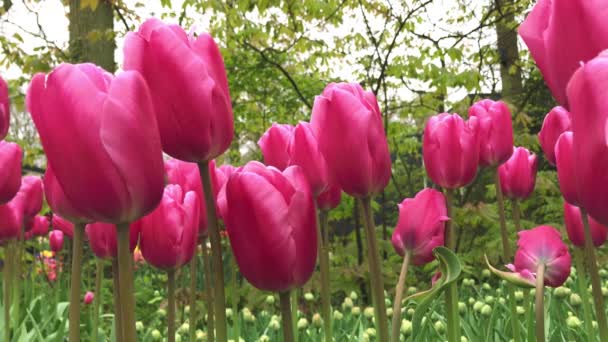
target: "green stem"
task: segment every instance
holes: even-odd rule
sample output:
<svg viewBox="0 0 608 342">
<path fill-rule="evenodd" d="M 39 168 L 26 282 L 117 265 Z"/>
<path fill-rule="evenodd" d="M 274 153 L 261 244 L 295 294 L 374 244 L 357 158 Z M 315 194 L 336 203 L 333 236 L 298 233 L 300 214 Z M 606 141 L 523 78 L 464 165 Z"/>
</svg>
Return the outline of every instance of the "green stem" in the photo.
<svg viewBox="0 0 608 342">
<path fill-rule="evenodd" d="M 318 254 L 320 266 L 321 284 L 321 295 L 325 341 L 328 342 L 332 341 L 332 333 L 331 300 L 329 270 L 329 250 L 328 246 L 329 242 L 327 238 L 328 222 L 328 212 L 324 210 L 319 210 L 318 213 L 319 217 L 318 218 L 319 224 L 317 225 L 318 229 Z"/>
<path fill-rule="evenodd" d="M 544 263 L 540 263 L 537 267 L 536 274 L 535 309 L 536 331 L 536 342 L 545 342 L 544 313 L 544 277 L 545 267 Z"/>
<path fill-rule="evenodd" d="M 587 273 L 584 266 L 584 250 L 580 248 L 574 248 L 574 257 L 577 271 L 578 271 L 577 277 L 578 292 L 581 296 L 582 302 L 584 322 L 586 329 L 588 337 L 595 336 L 596 333 L 592 323 L 592 315 L 590 303 L 589 293 L 587 290 L 587 286 L 585 277 Z"/>
<path fill-rule="evenodd" d="M 499 209 L 499 217 L 502 243 L 503 247 L 503 257 L 505 261 L 511 259 L 511 249 L 509 241 L 504 204 L 504 200 L 502 190 L 500 184 L 500 180 L 498 172 L 495 173 L 495 186 L 497 202 Z M 515 298 L 515 287 L 511 283 L 506 285 L 509 298 L 509 306 L 511 313 L 511 318 L 510 323 L 514 342 L 518 342 L 521 340 L 519 323 L 519 319 L 517 313 L 517 306 Z M 520 213 L 518 201 L 514 199 L 512 201 L 512 212 L 517 231 L 520 231 Z"/>
<path fill-rule="evenodd" d="M 457 282 L 452 282 L 448 287 L 445 293 L 447 324 L 447 337 L 449 342 L 456 342 L 460 341 L 460 318 L 458 312 L 458 293 Z M 446 247 L 455 252 L 456 244 L 456 234 L 453 222 L 453 210 L 454 194 L 453 189 L 446 189 L 446 199 L 448 215 L 451 219 L 446 222 L 445 233 L 445 243 Z"/>
<path fill-rule="evenodd" d="M 3 292 L 4 319 L 4 337 L 5 341 L 10 341 L 11 331 L 10 311 L 11 305 L 10 294 L 11 290 L 12 270 L 12 257 L 11 259 L 12 252 L 11 247 L 12 241 L 8 241 L 5 247 L 5 254 L 3 274 L 4 275 Z"/>
<path fill-rule="evenodd" d="M 12 258 L 13 260 L 13 266 L 12 273 L 14 277 L 12 281 L 12 304 L 14 308 L 13 315 L 13 319 L 17 319 L 17 322 L 21 322 L 21 299 L 22 297 L 21 293 L 22 287 L 21 287 L 23 271 L 22 273 L 22 264 L 24 245 L 24 227 L 21 227 L 18 237 L 13 246 L 14 250 Z"/>
<path fill-rule="evenodd" d="M 386 313 L 384 294 L 384 288 L 382 274 L 380 255 L 378 249 L 375 232 L 375 228 L 370 196 L 360 200 L 363 209 L 365 220 L 366 237 L 368 248 L 368 258 L 371 282 L 372 296 L 374 303 L 375 323 L 378 334 L 378 341 L 385 342 L 389 341 L 388 326 L 388 321 Z"/>
<path fill-rule="evenodd" d="M 232 296 L 232 301 L 231 301 L 234 320 L 233 321 L 234 327 L 233 332 L 234 330 L 234 341 L 239 341 L 240 333 L 240 316 L 238 312 L 238 305 L 239 299 L 237 277 L 237 266 L 235 258 L 234 260 L 234 255 L 232 255 L 231 260 L 231 274 Z"/>
<path fill-rule="evenodd" d="M 533 327 L 533 317 L 532 313 L 534 310 L 534 298 L 531 293 L 530 289 L 527 288 L 523 290 L 523 301 L 526 301 L 522 305 L 525 309 L 525 320 L 527 329 L 526 334 L 526 341 L 534 341 L 535 337 L 535 333 Z"/>
<path fill-rule="evenodd" d="M 117 342 L 124 342 L 124 336 L 122 314 L 122 309 L 120 297 L 120 278 L 118 262 L 117 258 L 112 259 L 113 288 L 114 311 L 115 333 L 115 337 Z"/>
<path fill-rule="evenodd" d="M 95 289 L 95 296 L 93 308 L 92 339 L 93 342 L 97 342 L 98 340 L 99 309 L 101 304 L 102 298 L 101 288 L 102 284 L 103 274 L 103 260 L 97 257 L 96 264 Z"/>
<path fill-rule="evenodd" d="M 601 281 L 597 265 L 597 261 L 595 252 L 595 248 L 592 241 L 591 233 L 586 210 L 581 207 L 580 210 L 584 228 L 585 245 L 584 248 L 585 258 L 587 261 L 587 265 L 588 271 L 591 281 L 593 297 L 595 303 L 596 319 L 597 320 L 600 334 L 600 341 L 604 342 L 608 341 L 608 325 L 606 320 L 604 300 L 601 289 Z"/>
<path fill-rule="evenodd" d="M 392 322 L 392 327 L 391 342 L 398 342 L 400 339 L 401 315 L 401 306 L 402 298 L 410 260 L 410 255 L 409 250 L 406 249 L 399 278 L 397 285 L 396 290 L 394 301 L 393 313 Z"/>
<path fill-rule="evenodd" d="M 175 342 L 176 320 L 175 289 L 176 286 L 175 281 L 175 270 L 171 268 L 168 272 L 168 333 L 168 342 Z"/>
<path fill-rule="evenodd" d="M 124 337 L 124 342 L 136 342 L 135 317 L 135 308 L 134 287 L 132 255 L 130 250 L 129 231 L 129 224 L 117 225 L 118 241 L 118 262 L 120 294 L 122 313 L 122 321 Z"/>
<path fill-rule="evenodd" d="M 299 305 L 298 300 L 298 289 L 294 289 L 296 290 L 291 291 L 291 316 L 290 314 L 292 324 L 292 328 L 293 334 L 295 341 L 299 341 L 298 334 L 299 332 L 296 325 L 297 325 L 298 317 L 298 309 Z"/>
<path fill-rule="evenodd" d="M 208 162 L 203 162 L 199 164 L 199 171 L 201 175 L 205 200 L 209 234 L 211 245 L 211 255 L 213 263 L 214 281 L 214 307 L 216 335 L 216 340 L 220 342 L 227 342 L 227 331 L 226 308 L 224 282 L 224 275 L 222 257 L 222 248 L 216 210 L 216 200 L 212 188 Z"/>
<path fill-rule="evenodd" d="M 213 286 L 211 278 L 211 264 L 209 256 L 209 252 L 206 241 L 203 238 L 201 241 L 203 260 L 204 273 L 205 289 L 205 299 L 207 311 L 207 338 L 209 342 L 214 342 L 215 335 L 214 320 L 213 290 Z"/>
<path fill-rule="evenodd" d="M 281 311 L 282 319 L 281 319 L 283 331 L 284 342 L 295 342 L 294 333 L 294 326 L 291 309 L 291 301 L 290 291 L 285 292 L 280 292 L 279 294 Z"/>
<path fill-rule="evenodd" d="M 190 341 L 195 342 L 196 338 L 197 310 L 196 311 L 197 288 L 196 289 L 197 282 L 196 272 L 197 260 L 198 256 L 196 250 L 190 263 L 190 301 L 189 305 L 190 309 L 189 314 L 189 329 Z"/>
<path fill-rule="evenodd" d="M 79 223 L 75 225 L 73 233 L 72 258 L 71 272 L 70 289 L 69 320 L 69 342 L 76 342 L 80 341 L 80 313 L 81 291 L 81 279 L 83 256 L 83 246 L 84 224 Z"/>
</svg>

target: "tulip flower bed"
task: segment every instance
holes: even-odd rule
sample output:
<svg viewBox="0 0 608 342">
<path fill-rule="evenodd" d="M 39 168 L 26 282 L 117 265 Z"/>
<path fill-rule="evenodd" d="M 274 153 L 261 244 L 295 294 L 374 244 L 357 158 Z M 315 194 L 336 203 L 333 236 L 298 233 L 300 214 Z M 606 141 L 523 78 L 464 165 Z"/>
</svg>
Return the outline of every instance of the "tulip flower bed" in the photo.
<svg viewBox="0 0 608 342">
<path fill-rule="evenodd" d="M 594 46 L 554 71 L 545 51 L 562 39 L 543 31 L 565 26 L 564 17 L 546 18 L 559 12 L 564 2 L 544 0 L 536 6 L 519 30 L 561 107 L 549 109 L 538 138 L 548 164 L 556 168 L 563 203 L 564 231 L 543 222 L 522 222 L 521 204 L 534 195 L 539 156 L 515 142 L 512 110 L 504 100 L 479 99 L 468 108 L 468 118 L 455 113 L 432 114 L 425 123 L 421 143 L 425 171 L 431 186 L 413 190 L 393 208 L 396 218 L 389 243 L 388 229 L 380 237 L 374 200 L 391 183 L 393 162 L 377 97 L 357 83 L 329 83 L 314 100 L 308 122 L 272 125 L 257 141 L 263 158 L 232 166 L 223 155 L 233 142 L 235 122 L 226 71 L 220 50 L 210 34 L 188 34 L 182 27 L 151 18 L 125 37 L 123 71 L 114 75 L 91 63 L 61 64 L 46 74 L 33 75 L 25 101 L 47 158 L 44 176 L 21 175 L 22 151 L 18 144 L 0 141 L 0 245 L 2 249 L 2 336 L 4 341 L 115 341 L 122 342 L 167 340 L 248 341 L 488 341 L 608 341 L 608 326 L 604 296 L 608 294 L 606 265 L 598 257 L 598 248 L 608 239 L 608 177 L 605 170 L 608 159 L 607 114 L 608 46 Z M 467 228 L 455 215 L 462 192 L 481 176 L 490 176 L 489 192 L 496 205 L 496 229 L 500 231 L 500 253 L 465 263 L 459 238 Z M 334 212 L 346 196 L 354 211 L 359 259 L 355 269 L 345 264 L 347 239 L 340 241 Z M 0 136 L 6 137 L 10 114 L 9 99 L 3 80 L 0 89 Z M 580 12 L 607 9 L 597 1 L 571 1 Z M 574 40 L 587 38 L 573 30 Z"/>
</svg>

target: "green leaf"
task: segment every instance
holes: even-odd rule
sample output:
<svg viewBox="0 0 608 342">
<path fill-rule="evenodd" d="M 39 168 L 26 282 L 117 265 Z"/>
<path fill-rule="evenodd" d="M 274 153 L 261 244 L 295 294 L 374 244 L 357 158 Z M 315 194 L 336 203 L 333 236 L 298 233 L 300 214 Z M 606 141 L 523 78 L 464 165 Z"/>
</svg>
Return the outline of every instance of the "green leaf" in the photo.
<svg viewBox="0 0 608 342">
<path fill-rule="evenodd" d="M 413 317 L 412 322 L 413 335 L 417 335 L 422 319 L 427 312 L 430 305 L 446 288 L 450 284 L 457 280 L 461 273 L 462 269 L 460 261 L 454 253 L 446 247 L 441 246 L 434 249 L 433 253 L 438 261 L 441 273 L 441 276 L 429 290 L 419 292 L 406 298 L 406 301 L 411 300 L 415 301 L 417 304 Z"/>
<path fill-rule="evenodd" d="M 493 267 L 489 262 L 488 258 L 484 255 L 487 265 L 491 272 L 500 278 L 507 281 L 512 284 L 519 287 L 524 288 L 534 288 L 535 286 L 534 282 L 521 276 L 518 272 L 509 272 L 501 271 Z"/>
</svg>

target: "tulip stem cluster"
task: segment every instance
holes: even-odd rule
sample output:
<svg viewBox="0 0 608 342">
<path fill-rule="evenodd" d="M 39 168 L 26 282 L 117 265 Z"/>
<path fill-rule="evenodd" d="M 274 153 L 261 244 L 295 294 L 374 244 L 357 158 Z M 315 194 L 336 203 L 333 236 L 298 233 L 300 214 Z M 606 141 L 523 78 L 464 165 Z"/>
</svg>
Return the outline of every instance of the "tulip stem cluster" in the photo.
<svg viewBox="0 0 608 342">
<path fill-rule="evenodd" d="M 447 336 L 449 342 L 455 342 L 460 341 L 460 326 L 458 310 L 458 292 L 457 283 L 455 282 L 449 284 L 445 293 L 447 324 Z M 455 252 L 456 242 L 455 228 L 454 227 L 453 220 L 446 221 L 445 234 L 445 243 L 446 247 Z M 453 218 L 454 189 L 452 189 L 446 189 L 446 200 L 448 217 Z"/>
<path fill-rule="evenodd" d="M 103 268 L 103 261 L 101 258 L 97 258 L 96 261 L 95 287 L 95 296 L 93 310 L 92 336 L 92 342 L 97 342 L 98 340 L 99 309 L 101 303 L 102 295 L 101 289 L 102 283 L 104 266 Z"/>
<path fill-rule="evenodd" d="M 291 298 L 290 291 L 286 291 L 284 292 L 280 292 L 279 294 L 281 313 L 281 318 L 284 342 L 295 342 L 294 331 L 294 326 L 291 308 Z"/>
<path fill-rule="evenodd" d="M 75 342 L 80 341 L 80 305 L 81 283 L 81 279 L 83 256 L 84 224 L 77 224 L 74 228 L 73 236 L 72 253 L 70 300 L 69 311 L 69 342 Z"/>
<path fill-rule="evenodd" d="M 495 187 L 497 203 L 499 211 L 499 217 L 501 234 L 503 249 L 503 254 L 504 260 L 511 260 L 511 251 L 507 229 L 504 199 L 500 182 L 499 172 L 495 171 Z M 514 342 L 520 342 L 519 322 L 516 308 L 517 306 L 515 298 L 515 290 L 513 284 L 507 284 L 507 287 L 509 299 L 509 306 L 511 313 L 511 328 Z M 513 207 L 513 217 L 517 216 L 517 225 L 519 225 L 519 208 L 517 205 L 517 213 L 515 213 L 515 207 Z M 512 203 L 517 203 L 517 200 L 513 200 Z"/>
<path fill-rule="evenodd" d="M 199 163 L 199 170 L 203 186 L 208 224 L 209 235 L 211 244 L 211 249 L 212 265 L 214 272 L 214 297 L 214 312 L 216 340 L 220 342 L 227 342 L 227 331 L 226 308 L 224 284 L 224 279 L 221 241 L 216 210 L 216 200 L 212 188 L 208 162 Z"/>
<path fill-rule="evenodd" d="M 332 342 L 332 331 L 331 300 L 329 271 L 328 222 L 328 212 L 324 210 L 319 210 L 318 239 L 318 247 L 321 281 L 321 296 L 325 337 L 326 342 Z"/>
<path fill-rule="evenodd" d="M 231 272 L 232 300 L 231 300 L 233 315 L 233 337 L 234 341 L 239 341 L 240 335 L 240 325 L 238 311 L 238 305 L 239 299 L 238 286 L 237 271 L 238 267 L 235 260 L 234 255 L 232 255 L 230 268 Z"/>
<path fill-rule="evenodd" d="M 578 272 L 577 278 L 578 288 L 578 292 L 581 296 L 582 300 L 582 304 L 584 319 L 584 324 L 585 324 L 587 333 L 592 337 L 596 330 L 593 326 L 592 321 L 592 314 L 590 304 L 589 292 L 587 290 L 587 285 L 585 279 L 586 274 L 588 274 L 585 269 L 584 264 L 584 249 L 578 248 L 576 247 L 574 250 L 574 254 L 577 272 Z"/>
<path fill-rule="evenodd" d="M 196 286 L 197 282 L 196 274 L 197 258 L 196 252 L 195 254 L 190 262 L 190 298 L 189 309 L 190 307 L 189 316 L 190 325 L 189 329 L 190 341 L 194 342 L 196 338 L 196 334 L 197 312 L 196 308 L 197 290 Z"/>
<path fill-rule="evenodd" d="M 406 249 L 397 285 L 396 290 L 394 301 L 393 313 L 392 322 L 392 327 L 391 342 L 398 342 L 400 339 L 401 317 L 401 305 L 405 283 L 406 278 L 410 261 L 410 252 Z"/>
<path fill-rule="evenodd" d="M 387 321 L 388 323 L 385 306 L 383 280 L 382 276 L 380 255 L 378 249 L 375 232 L 375 227 L 374 223 L 370 197 L 366 197 L 360 200 L 364 215 L 365 223 L 365 235 L 367 240 L 368 250 L 369 266 L 371 281 L 371 286 L 375 317 L 375 322 L 379 337 L 378 341 L 385 342 L 389 341 Z"/>
<path fill-rule="evenodd" d="M 176 283 L 175 276 L 175 269 L 171 269 L 167 271 L 168 279 L 168 310 L 167 314 L 168 322 L 168 342 L 175 342 L 176 323 L 176 315 L 175 292 Z"/>
<path fill-rule="evenodd" d="M 211 276 L 211 264 L 209 256 L 209 251 L 205 240 L 201 239 L 202 252 L 203 258 L 204 275 L 205 285 L 205 299 L 207 311 L 208 340 L 210 342 L 214 342 L 214 334 L 213 334 L 215 323 L 214 314 L 213 291 Z"/>
<path fill-rule="evenodd" d="M 132 342 L 136 341 L 135 319 L 135 306 L 133 269 L 132 256 L 130 249 L 129 224 L 117 225 L 118 249 L 118 261 L 119 283 L 121 314 L 123 338 L 123 342 Z"/>
<path fill-rule="evenodd" d="M 595 248 L 592 240 L 590 227 L 586 211 L 581 207 L 580 209 L 583 222 L 585 244 L 584 248 L 585 254 L 585 258 L 587 262 L 587 267 L 591 281 L 593 297 L 595 304 L 596 317 L 598 324 L 600 335 L 600 341 L 604 342 L 608 341 L 608 325 L 606 319 L 604 301 L 601 289 L 601 282 L 597 265 L 597 261 L 595 252 Z"/>
<path fill-rule="evenodd" d="M 542 262 L 540 262 L 537 267 L 536 272 L 536 280 L 535 303 L 535 309 L 536 331 L 536 342 L 544 342 L 545 340 L 544 310 L 544 282 L 545 264 Z"/>
<path fill-rule="evenodd" d="M 114 308 L 114 312 L 115 334 L 117 342 L 123 342 L 123 331 L 122 308 L 120 294 L 120 277 L 118 261 L 116 258 L 112 262 L 113 284 L 114 291 L 113 291 Z"/>
</svg>

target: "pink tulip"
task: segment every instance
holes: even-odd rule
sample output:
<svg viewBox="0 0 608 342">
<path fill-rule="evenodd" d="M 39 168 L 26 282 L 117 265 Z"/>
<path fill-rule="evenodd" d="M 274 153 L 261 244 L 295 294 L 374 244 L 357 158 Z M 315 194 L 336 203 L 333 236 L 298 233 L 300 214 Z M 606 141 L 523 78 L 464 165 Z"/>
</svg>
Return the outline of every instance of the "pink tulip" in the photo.
<svg viewBox="0 0 608 342">
<path fill-rule="evenodd" d="M 47 168 L 43 180 L 43 185 L 45 197 L 48 204 L 52 211 L 71 222 L 85 222 L 90 221 L 85 218 L 85 214 L 79 211 L 70 203 L 57 180 L 50 164 L 47 164 Z"/>
<path fill-rule="evenodd" d="M 576 246 L 581 248 L 585 246 L 584 233 L 584 228 L 581 215 L 580 208 L 569 204 L 565 201 L 564 206 L 564 221 L 569 240 Z M 590 228 L 592 240 L 595 247 L 599 247 L 605 242 L 608 237 L 608 227 L 602 225 L 592 218 L 593 217 L 588 216 L 588 220 Z"/>
<path fill-rule="evenodd" d="M 200 201 L 194 191 L 184 192 L 178 184 L 171 184 L 166 186 L 161 203 L 153 212 L 137 221 L 133 224 L 140 230 L 140 246 L 143 256 L 148 263 L 160 269 L 176 269 L 189 262 L 193 256 L 196 248 L 198 233 Z"/>
<path fill-rule="evenodd" d="M 38 74 L 32 80 L 26 98 L 27 105 L 40 136 L 43 147 L 54 174 L 70 204 L 89 220 L 117 223 L 131 222 L 154 209 L 162 198 L 163 180 L 163 162 L 160 140 L 150 93 L 145 81 L 139 73 L 131 71 L 124 72 L 115 77 L 93 64 L 61 64 L 48 75 Z"/>
<path fill-rule="evenodd" d="M 88 305 L 92 303 L 94 300 L 94 296 L 93 292 L 89 291 L 87 291 L 84 297 L 84 304 Z"/>
<path fill-rule="evenodd" d="M 196 163 L 185 162 L 175 159 L 170 159 L 165 161 L 165 170 L 167 174 L 169 184 L 178 184 L 185 192 L 194 191 L 199 199 L 200 208 L 199 215 L 199 235 L 203 237 L 207 236 L 207 224 L 206 209 L 203 194 L 201 178 L 198 166 Z"/>
<path fill-rule="evenodd" d="M 71 239 L 73 238 L 73 236 L 74 224 L 67 220 L 56 214 L 55 213 L 52 217 L 51 221 L 51 225 L 53 229 L 62 231 L 65 235 Z"/>
<path fill-rule="evenodd" d="M 499 166 L 498 171 L 502 191 L 507 198 L 524 200 L 529 197 L 533 191 L 535 186 L 537 167 L 537 159 L 536 155 L 525 148 L 521 147 L 516 147 L 511 157 L 506 162 Z"/>
<path fill-rule="evenodd" d="M 510 110 L 504 102 L 485 99 L 474 104 L 469 110 L 469 117 L 478 117 L 478 132 L 480 145 L 479 158 L 479 166 L 497 166 L 507 161 L 513 152 L 513 145 L 514 141 L 511 114 Z"/>
<path fill-rule="evenodd" d="M 477 133 L 478 121 L 477 117 L 473 116 L 468 121 L 464 121 L 458 114 L 451 114 L 443 113 L 431 117 L 426 124 L 423 137 L 423 159 L 427 173 L 433 182 L 445 188 L 454 189 L 468 185 L 473 181 L 476 175 L 479 161 L 479 142 Z"/>
<path fill-rule="evenodd" d="M 545 264 L 544 283 L 546 286 L 557 287 L 561 286 L 566 280 L 570 274 L 571 262 L 571 257 L 566 246 L 562 240 L 559 232 L 554 228 L 550 226 L 540 226 L 533 229 L 519 232 L 518 248 L 516 252 L 514 265 L 509 265 L 512 270 L 519 273 L 525 278 L 529 280 L 533 277 L 540 263 Z"/>
<path fill-rule="evenodd" d="M 91 223 L 86 225 L 85 230 L 91 249 L 98 258 L 107 259 L 112 259 L 117 257 L 117 234 L 116 225 L 112 224 L 98 222 L 96 223 Z M 130 250 L 133 251 L 137 244 L 139 237 L 139 231 L 134 227 L 130 227 Z"/>
<path fill-rule="evenodd" d="M 294 134 L 294 126 L 287 124 L 281 124 L 273 123 L 271 127 L 266 131 L 258 141 L 260 147 L 264 158 L 264 162 L 268 165 L 276 167 L 280 170 L 284 170 L 288 166 L 290 161 L 289 144 Z"/>
<path fill-rule="evenodd" d="M 528 47 L 547 84 L 556 100 L 563 106 L 568 108 L 571 100 L 566 98 L 566 87 L 572 75 L 579 66 L 581 61 L 585 62 L 590 60 L 603 50 L 608 48 L 608 25 L 606 25 L 606 3 L 599 0 L 539 0 L 524 22 L 519 26 L 519 33 Z"/>
<path fill-rule="evenodd" d="M 188 35 L 179 25 L 169 25 L 153 18 L 142 24 L 138 32 L 130 32 L 125 39 L 124 50 L 124 70 L 138 70 L 147 81 L 152 93 L 164 152 L 178 159 L 193 162 L 209 161 L 220 155 L 229 147 L 233 137 L 234 129 L 232 108 L 224 62 L 217 46 L 212 37 L 205 33 L 198 36 Z"/>
<path fill-rule="evenodd" d="M 63 247 L 64 237 L 64 233 L 60 230 L 54 230 L 50 232 L 49 237 L 49 242 L 51 250 L 57 253 L 61 251 Z"/>
<path fill-rule="evenodd" d="M 215 197 L 218 198 L 220 191 L 224 188 L 228 178 L 238 169 L 232 165 L 226 164 L 217 167 L 214 159 L 209 165 L 212 184 L 213 189 Z"/>
<path fill-rule="evenodd" d="M 564 132 L 559 138 L 555 146 L 555 150 L 556 164 L 560 190 L 566 202 L 576 206 L 579 206 L 581 202 L 577 190 L 574 160 L 573 137 L 572 132 Z"/>
<path fill-rule="evenodd" d="M 558 106 L 555 107 L 545 116 L 540 133 L 538 135 L 539 142 L 547 160 L 550 164 L 554 166 L 556 165 L 555 154 L 555 146 L 560 135 L 565 132 L 571 130 L 571 117 L 569 112 L 563 107 Z"/>
<path fill-rule="evenodd" d="M 30 226 L 27 230 L 26 234 L 26 238 L 30 239 L 37 236 L 44 236 L 48 234 L 50 223 L 48 217 L 43 215 L 36 215 L 32 221 Z"/>
<path fill-rule="evenodd" d="M 326 190 L 317 196 L 316 200 L 317 208 L 324 210 L 328 210 L 336 208 L 340 204 L 341 200 L 341 195 L 342 191 L 339 187 L 334 185 L 330 185 Z"/>
<path fill-rule="evenodd" d="M 310 187 L 302 169 L 298 166 L 288 167 L 283 173 L 273 167 L 267 167 L 257 162 L 250 162 L 240 169 L 228 179 L 225 190 L 226 201 L 221 204 L 231 246 L 241 273 L 254 286 L 262 290 L 283 292 L 301 286 L 309 280 L 315 268 L 317 252 L 316 214 Z"/>
<path fill-rule="evenodd" d="M 392 244 L 398 254 L 404 256 L 406 251 L 411 255 L 413 265 L 423 265 L 431 262 L 434 258 L 432 252 L 435 247 L 442 246 L 444 243 L 445 222 L 449 220 L 446 204 L 446 199 L 442 193 L 434 189 L 426 188 L 417 193 L 414 198 L 406 198 L 399 205 L 399 218 L 395 229 L 392 236 Z"/>
<path fill-rule="evenodd" d="M 23 205 L 21 201 L 13 199 L 9 202 L 0 206 L 0 242 L 12 239 L 19 237 L 21 231 L 23 226 Z"/>
<path fill-rule="evenodd" d="M 8 90 L 8 86 L 5 80 L 0 76 L 0 140 L 4 139 L 8 133 L 10 122 L 10 102 Z"/>
<path fill-rule="evenodd" d="M 606 124 L 608 117 L 608 98 L 604 90 L 607 84 L 608 74 L 608 50 L 596 58 L 585 64 L 574 73 L 567 89 L 568 99 L 572 116 L 573 146 L 574 146 L 573 161 L 576 184 L 581 206 L 585 208 L 589 215 L 602 224 L 608 225 L 608 175 L 605 171 L 608 167 L 608 150 Z"/>
<path fill-rule="evenodd" d="M 301 167 L 305 174 L 308 180 L 315 198 L 327 188 L 329 180 L 327 163 L 319 148 L 317 140 L 310 124 L 306 122 L 300 122 L 295 128 L 289 144 L 289 152 L 290 160 L 289 165 L 297 165 Z"/>
<path fill-rule="evenodd" d="M 21 186 L 15 198 L 22 201 L 24 213 L 24 223 L 25 227 L 31 226 L 33 219 L 42 209 L 43 195 L 43 187 L 41 178 L 37 176 L 30 176 L 32 175 L 22 177 Z"/>
<path fill-rule="evenodd" d="M 370 91 L 364 91 L 358 83 L 331 83 L 324 89 L 323 93 L 315 98 L 314 106 L 312 112 L 311 125 L 320 150 L 324 156 L 327 164 L 330 182 L 342 188 L 347 194 L 357 197 L 364 197 L 381 192 L 389 182 L 391 174 L 391 159 L 382 120 L 382 116 L 375 95 Z"/>
<path fill-rule="evenodd" d="M 0 204 L 4 204 L 11 200 L 17 193 L 21 184 L 21 165 L 23 153 L 19 145 L 10 142 L 0 141 Z"/>
</svg>

